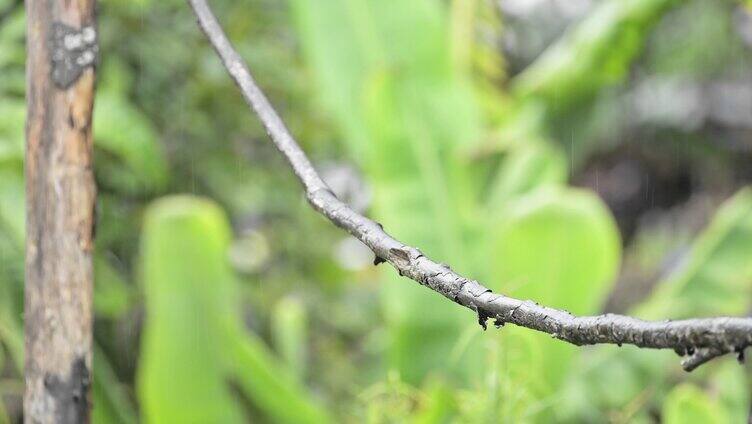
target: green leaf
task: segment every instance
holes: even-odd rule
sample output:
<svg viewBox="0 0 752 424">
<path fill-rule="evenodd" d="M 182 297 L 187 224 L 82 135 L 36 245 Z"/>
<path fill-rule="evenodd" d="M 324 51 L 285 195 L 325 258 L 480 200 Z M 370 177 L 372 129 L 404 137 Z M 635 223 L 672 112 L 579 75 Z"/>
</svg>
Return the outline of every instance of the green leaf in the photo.
<svg viewBox="0 0 752 424">
<path fill-rule="evenodd" d="M 235 402 L 225 381 L 226 342 L 225 323 L 236 309 L 231 301 L 233 288 L 232 277 L 224 256 L 230 239 L 230 230 L 225 216 L 217 206 L 209 201 L 186 196 L 162 198 L 150 206 L 145 215 L 142 245 L 143 286 L 146 308 L 146 319 L 143 330 L 141 353 L 142 360 L 138 373 L 138 388 L 143 420 L 150 422 L 243 422 L 243 416 L 239 407 Z"/>
<path fill-rule="evenodd" d="M 297 381 L 294 375 L 275 358 L 263 342 L 252 334 L 245 337 L 236 337 L 228 344 L 229 352 L 229 368 L 236 377 L 237 382 L 246 395 L 254 401 L 274 422 L 285 423 L 327 423 L 333 421 L 325 411 L 309 399 L 303 388 Z"/>
<path fill-rule="evenodd" d="M 599 198 L 590 192 L 574 189 L 544 187 L 513 200 L 499 217 L 488 259 L 493 265 L 494 289 L 518 298 L 531 299 L 546 305 L 570 311 L 575 314 L 595 314 L 609 290 L 618 269 L 621 250 L 617 227 L 608 210 Z M 510 366 L 510 372 L 521 385 L 526 385 L 541 395 L 553 392 L 561 383 L 576 348 L 527 329 L 511 328 L 504 330 L 503 344 L 518 366 Z"/>
<path fill-rule="evenodd" d="M 213 202 L 189 196 L 171 196 L 156 201 L 146 212 L 142 244 L 143 285 L 146 303 L 146 315 L 138 380 L 139 397 L 144 419 L 149 422 L 244 422 L 243 414 L 228 385 L 228 381 L 235 381 L 258 409 L 276 422 L 328 422 L 328 417 L 307 396 L 305 391 L 288 370 L 278 363 L 258 338 L 243 331 L 239 315 L 238 295 L 239 287 L 226 258 L 230 239 L 230 226 L 222 210 Z"/>
<path fill-rule="evenodd" d="M 306 59 L 316 78 L 318 97 L 328 111 L 334 115 L 340 128 L 345 135 L 344 140 L 355 157 L 361 157 L 369 142 L 368 135 L 362 131 L 364 118 L 359 112 L 361 105 L 360 94 L 363 88 L 366 76 L 382 54 L 378 39 L 365 0 L 325 0 L 314 3 L 306 0 L 290 0 L 289 3 Z"/>
<path fill-rule="evenodd" d="M 496 174 L 490 190 L 488 206 L 491 210 L 497 210 L 504 207 L 513 197 L 521 195 L 543 186 L 555 186 L 565 184 L 568 176 L 566 159 L 561 151 L 554 146 L 544 142 L 532 142 L 519 145 L 512 149 L 504 158 L 500 168 Z"/>
<path fill-rule="evenodd" d="M 718 424 L 730 422 L 724 411 L 715 399 L 710 398 L 707 394 L 691 384 L 682 384 L 673 389 L 666 398 L 662 410 L 662 422 L 666 424 Z"/>
<path fill-rule="evenodd" d="M 597 196 L 584 190 L 561 188 L 543 188 L 516 199 L 500 217 L 491 254 L 497 288 L 514 291 L 515 296 L 533 299 L 548 306 L 567 309 L 575 314 L 586 314 L 597 310 L 610 288 L 618 268 L 621 250 L 618 233 L 614 220 L 607 208 Z"/>
</svg>

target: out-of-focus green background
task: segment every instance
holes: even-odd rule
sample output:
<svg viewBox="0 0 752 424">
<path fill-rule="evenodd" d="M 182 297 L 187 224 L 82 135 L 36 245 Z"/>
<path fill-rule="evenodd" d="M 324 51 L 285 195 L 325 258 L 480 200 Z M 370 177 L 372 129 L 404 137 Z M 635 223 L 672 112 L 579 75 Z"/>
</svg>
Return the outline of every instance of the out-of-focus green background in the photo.
<svg viewBox="0 0 752 424">
<path fill-rule="evenodd" d="M 745 2 L 698 0 L 218 0 L 212 2 L 229 35 L 291 129 L 336 193 L 401 239 L 500 292 L 584 314 L 619 312 L 652 319 L 748 314 L 752 308 L 752 192 L 746 187 L 752 179 L 752 11 Z M 101 0 L 98 9 L 101 50 L 94 122 L 96 173 L 99 188 L 95 296 L 94 420 L 100 423 L 340 422 L 489 423 L 504 422 L 745 423 L 751 406 L 748 371 L 730 356 L 688 374 L 680 370 L 677 354 L 614 346 L 575 348 L 531 331 L 508 327 L 482 332 L 473 314 L 383 267 L 373 267 L 371 253 L 308 208 L 297 184 L 203 38 L 188 7 L 180 0 Z M 25 19 L 19 0 L 0 1 L 0 423 L 20 422 L 23 385 L 23 183 Z"/>
</svg>

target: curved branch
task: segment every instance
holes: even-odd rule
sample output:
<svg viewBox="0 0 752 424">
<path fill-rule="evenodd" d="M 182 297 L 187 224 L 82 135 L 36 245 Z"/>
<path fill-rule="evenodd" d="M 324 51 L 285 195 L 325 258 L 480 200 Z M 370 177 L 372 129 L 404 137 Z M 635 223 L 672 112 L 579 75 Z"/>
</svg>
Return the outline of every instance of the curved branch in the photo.
<svg viewBox="0 0 752 424">
<path fill-rule="evenodd" d="M 188 0 L 196 15 L 199 24 L 230 74 L 239 87 L 246 101 L 259 117 L 272 141 L 283 154 L 304 187 L 307 199 L 314 209 L 368 246 L 376 256 L 374 263 L 388 262 L 401 274 L 477 313 L 481 324 L 485 329 L 487 319 L 494 319 L 497 326 L 509 323 L 550 334 L 555 338 L 577 345 L 608 344 L 628 344 L 643 348 L 672 349 L 682 356 L 689 355 L 681 364 L 687 372 L 714 358 L 733 351 L 741 352 L 752 343 L 752 318 L 731 318 L 727 317 L 654 322 L 613 314 L 578 317 L 564 311 L 540 305 L 528 300 L 521 300 L 494 293 L 478 282 L 464 277 L 452 271 L 447 265 L 435 262 L 422 254 L 418 249 L 406 245 L 387 234 L 380 224 L 360 215 L 338 199 L 325 184 L 252 77 L 244 61 L 233 48 L 205 0 Z"/>
</svg>

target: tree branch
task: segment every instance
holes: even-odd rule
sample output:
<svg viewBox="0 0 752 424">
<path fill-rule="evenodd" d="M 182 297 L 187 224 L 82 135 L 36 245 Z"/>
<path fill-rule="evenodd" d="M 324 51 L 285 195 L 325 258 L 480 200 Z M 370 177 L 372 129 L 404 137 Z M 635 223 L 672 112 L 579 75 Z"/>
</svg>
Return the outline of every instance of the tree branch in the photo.
<svg viewBox="0 0 752 424">
<path fill-rule="evenodd" d="M 682 356 L 688 355 L 681 364 L 688 372 L 714 358 L 733 351 L 741 352 L 752 343 L 752 319 L 726 317 L 654 322 L 613 314 L 578 317 L 564 311 L 540 305 L 528 300 L 521 300 L 494 293 L 476 281 L 464 277 L 452 271 L 447 265 L 436 262 L 423 255 L 420 251 L 393 238 L 383 230 L 381 225 L 359 214 L 338 199 L 325 184 L 252 77 L 244 61 L 233 48 L 205 0 L 188 0 L 194 11 L 201 27 L 250 106 L 258 116 L 275 145 L 283 154 L 304 187 L 307 199 L 314 209 L 368 246 L 376 256 L 375 263 L 388 262 L 401 274 L 423 285 L 478 314 L 480 324 L 485 328 L 487 319 L 494 319 L 497 326 L 509 323 L 550 334 L 553 337 L 578 346 L 597 344 L 628 344 L 643 348 L 672 349 Z"/>
<path fill-rule="evenodd" d="M 25 327 L 25 375 L 24 420 L 29 423 L 89 423 L 90 416 L 93 316 L 93 248 L 96 190 L 92 165 L 92 117 L 95 87 L 95 62 L 97 51 L 95 0 L 74 0 L 64 1 L 28 0 L 26 4 L 27 30 L 27 108 L 25 169 L 26 191 Z"/>
</svg>

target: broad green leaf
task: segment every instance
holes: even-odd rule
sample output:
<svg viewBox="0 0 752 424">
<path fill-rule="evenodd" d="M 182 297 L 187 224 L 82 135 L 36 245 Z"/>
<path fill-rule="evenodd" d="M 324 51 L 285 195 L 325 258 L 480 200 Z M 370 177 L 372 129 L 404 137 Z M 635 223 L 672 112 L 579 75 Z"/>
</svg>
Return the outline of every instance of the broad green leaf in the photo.
<svg viewBox="0 0 752 424">
<path fill-rule="evenodd" d="M 226 257 L 230 239 L 230 227 L 222 210 L 210 201 L 188 196 L 174 196 L 157 200 L 146 212 L 142 244 L 143 287 L 145 292 L 146 312 L 138 386 L 143 418 L 149 422 L 244 422 L 239 401 L 231 394 L 229 382 L 235 381 L 258 409 L 274 421 L 288 423 L 329 421 L 325 413 L 309 400 L 303 388 L 286 368 L 279 364 L 257 337 L 244 331 L 239 314 L 238 294 L 239 288 Z"/>
<path fill-rule="evenodd" d="M 234 287 L 231 274 L 224 257 L 230 238 L 230 230 L 224 213 L 212 202 L 186 196 L 164 198 L 151 205 L 145 214 L 141 253 L 146 311 L 141 350 L 142 361 L 138 373 L 138 392 L 144 421 L 152 423 L 175 422 L 193 423 L 208 422 L 243 422 L 243 416 L 226 383 L 226 324 L 235 310 L 232 300 Z"/>
<path fill-rule="evenodd" d="M 593 194 L 582 190 L 544 187 L 517 198 L 500 214 L 488 259 L 493 265 L 494 289 L 518 298 L 531 299 L 546 305 L 570 311 L 575 314 L 592 314 L 597 312 L 610 288 L 618 268 L 621 249 L 617 228 L 606 206 Z M 554 392 L 561 383 L 576 348 L 544 335 L 517 328 L 504 329 L 503 344 L 512 358 L 516 358 L 510 372 L 519 383 L 529 387 L 540 396 Z"/>
<path fill-rule="evenodd" d="M 604 296 L 610 288 L 619 265 L 620 243 L 614 220 L 607 208 L 596 195 L 583 190 L 560 188 L 542 188 L 515 199 L 500 216 L 491 256 L 493 262 L 496 287 L 518 297 L 533 299 L 548 306 L 566 309 L 575 314 L 587 314 L 597 310 Z"/>
<path fill-rule="evenodd" d="M 666 398 L 662 410 L 662 422 L 668 424 L 724 424 L 730 422 L 724 411 L 717 402 L 697 387 L 689 384 L 682 384 L 673 389 Z"/>
</svg>

